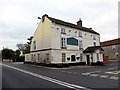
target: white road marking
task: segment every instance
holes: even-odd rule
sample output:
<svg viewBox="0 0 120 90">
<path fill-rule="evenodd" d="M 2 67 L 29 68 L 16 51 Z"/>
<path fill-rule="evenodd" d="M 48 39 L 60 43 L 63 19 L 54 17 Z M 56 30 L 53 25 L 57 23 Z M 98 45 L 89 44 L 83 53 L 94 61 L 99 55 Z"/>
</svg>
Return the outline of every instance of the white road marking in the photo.
<svg viewBox="0 0 120 90">
<path fill-rule="evenodd" d="M 86 72 L 90 74 L 92 73 L 101 72 L 101 70 L 98 70 L 98 71 Z"/>
<path fill-rule="evenodd" d="M 109 76 L 105 75 L 100 75 L 101 78 L 107 78 Z"/>
<path fill-rule="evenodd" d="M 37 77 L 41 79 L 42 79 L 55 83 L 66 87 L 71 88 L 78 90 L 80 89 L 89 90 L 93 90 L 82 86 L 81 86 L 73 84 L 72 84 L 65 82 L 55 79 L 42 75 L 28 71 L 24 70 L 14 67 L 4 64 L 1 65 L 11 68 L 15 70 L 20 71 L 27 74 Z"/>
<path fill-rule="evenodd" d="M 89 76 L 93 76 L 96 77 L 100 75 L 96 74 L 92 74 Z"/>
<path fill-rule="evenodd" d="M 113 74 L 119 74 L 120 72 L 120 70 L 118 70 L 116 71 L 106 72 L 104 73 Z"/>
<path fill-rule="evenodd" d="M 73 73 L 71 72 L 66 72 L 69 73 Z"/>
<path fill-rule="evenodd" d="M 118 67 L 115 67 L 107 69 L 108 70 L 112 70 L 117 68 Z"/>
<path fill-rule="evenodd" d="M 101 72 L 101 70 L 97 71 L 95 71 L 84 73 L 81 74 L 83 75 L 87 75 L 98 72 Z"/>
<path fill-rule="evenodd" d="M 82 75 L 89 75 L 91 73 L 82 73 Z"/>
<path fill-rule="evenodd" d="M 23 64 L 25 62 L 15 62 L 12 64 Z"/>
<path fill-rule="evenodd" d="M 112 79 L 117 80 L 120 78 L 118 77 L 112 76 L 108 79 Z"/>
</svg>

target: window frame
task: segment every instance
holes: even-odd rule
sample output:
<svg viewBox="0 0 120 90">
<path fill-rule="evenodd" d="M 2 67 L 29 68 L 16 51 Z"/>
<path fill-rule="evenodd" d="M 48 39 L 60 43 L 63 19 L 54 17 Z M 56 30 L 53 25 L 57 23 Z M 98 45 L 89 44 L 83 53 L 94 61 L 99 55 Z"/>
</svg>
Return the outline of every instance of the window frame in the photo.
<svg viewBox="0 0 120 90">
<path fill-rule="evenodd" d="M 83 61 L 83 54 L 80 54 L 80 61 Z"/>
<path fill-rule="evenodd" d="M 94 33 L 93 38 L 93 40 L 96 40 L 96 35 Z"/>
<path fill-rule="evenodd" d="M 81 37 L 82 37 L 82 31 L 79 31 L 78 36 Z"/>
<path fill-rule="evenodd" d="M 83 48 L 82 40 L 79 40 L 79 49 Z"/>
<path fill-rule="evenodd" d="M 33 47 L 35 51 L 36 48 L 36 41 L 33 41 Z"/>
<path fill-rule="evenodd" d="M 62 62 L 65 62 L 66 60 L 66 53 L 62 53 Z"/>
<path fill-rule="evenodd" d="M 61 32 L 62 34 L 66 34 L 65 29 L 66 28 L 61 28 Z"/>
<path fill-rule="evenodd" d="M 61 48 L 62 48 L 66 49 L 67 45 L 67 38 L 62 37 L 61 40 Z"/>
</svg>

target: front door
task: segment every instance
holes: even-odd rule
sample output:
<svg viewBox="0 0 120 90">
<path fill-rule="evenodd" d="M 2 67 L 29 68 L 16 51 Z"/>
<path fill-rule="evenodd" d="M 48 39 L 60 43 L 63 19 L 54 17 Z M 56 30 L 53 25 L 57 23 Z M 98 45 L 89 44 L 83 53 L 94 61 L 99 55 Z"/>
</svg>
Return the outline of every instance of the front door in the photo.
<svg viewBox="0 0 120 90">
<path fill-rule="evenodd" d="M 90 59 L 89 55 L 86 55 L 87 61 L 87 65 L 90 65 Z"/>
<path fill-rule="evenodd" d="M 75 55 L 71 55 L 71 61 L 75 61 Z"/>
</svg>

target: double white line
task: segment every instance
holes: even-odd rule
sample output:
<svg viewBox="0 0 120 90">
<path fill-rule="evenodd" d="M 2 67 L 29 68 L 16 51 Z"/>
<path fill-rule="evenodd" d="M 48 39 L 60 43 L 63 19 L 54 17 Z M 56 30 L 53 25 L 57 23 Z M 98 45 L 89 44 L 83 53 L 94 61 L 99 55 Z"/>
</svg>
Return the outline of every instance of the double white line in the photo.
<svg viewBox="0 0 120 90">
<path fill-rule="evenodd" d="M 65 82 L 55 79 L 42 75 L 28 71 L 24 70 L 14 67 L 4 64 L 1 65 L 14 69 L 18 71 L 20 71 L 27 74 L 37 77 L 41 79 L 42 79 L 55 83 L 69 88 L 77 90 L 93 90 L 82 86 L 81 86 L 73 84 L 72 84 Z"/>
</svg>

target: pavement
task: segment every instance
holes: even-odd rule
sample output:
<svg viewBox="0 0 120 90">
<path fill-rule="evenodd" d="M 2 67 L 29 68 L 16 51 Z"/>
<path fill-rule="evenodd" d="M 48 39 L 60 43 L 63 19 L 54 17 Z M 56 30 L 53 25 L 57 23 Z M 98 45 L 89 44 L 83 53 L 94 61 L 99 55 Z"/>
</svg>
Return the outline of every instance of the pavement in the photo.
<svg viewBox="0 0 120 90">
<path fill-rule="evenodd" d="M 91 89 L 95 90 L 100 89 L 109 89 L 118 90 L 118 86 L 119 76 L 118 76 L 120 72 L 118 69 L 118 62 L 110 62 L 109 64 L 102 66 L 73 66 L 66 68 L 58 68 L 48 67 L 36 65 L 19 63 L 2 63 L 2 88 L 48 88 L 53 89 L 51 88 L 69 89 L 86 90 Z"/>
</svg>

